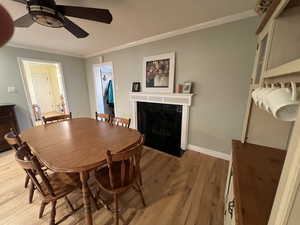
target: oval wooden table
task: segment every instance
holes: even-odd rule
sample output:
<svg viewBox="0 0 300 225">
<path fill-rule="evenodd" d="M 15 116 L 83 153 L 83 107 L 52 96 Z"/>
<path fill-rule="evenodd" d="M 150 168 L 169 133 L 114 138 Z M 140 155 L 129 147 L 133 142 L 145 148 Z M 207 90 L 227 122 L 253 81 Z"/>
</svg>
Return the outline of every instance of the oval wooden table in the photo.
<svg viewBox="0 0 300 225">
<path fill-rule="evenodd" d="M 96 168 L 104 162 L 107 149 L 113 152 L 118 152 L 137 143 L 141 137 L 141 134 L 137 131 L 132 129 L 114 126 L 107 123 L 88 118 L 76 118 L 66 121 L 30 128 L 21 133 L 21 138 L 28 143 L 34 154 L 50 169 L 56 172 L 75 172 L 80 173 L 80 177 L 82 184 L 82 190 L 84 203 L 86 224 L 89 225 L 93 224 L 90 200 L 90 191 L 87 183 L 88 173 L 91 170 Z"/>
</svg>

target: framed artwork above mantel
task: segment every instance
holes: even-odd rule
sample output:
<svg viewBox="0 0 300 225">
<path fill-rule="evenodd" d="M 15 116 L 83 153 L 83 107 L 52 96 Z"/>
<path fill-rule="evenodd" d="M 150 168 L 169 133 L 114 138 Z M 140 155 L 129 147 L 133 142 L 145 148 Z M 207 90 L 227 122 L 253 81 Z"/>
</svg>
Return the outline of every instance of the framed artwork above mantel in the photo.
<svg viewBox="0 0 300 225">
<path fill-rule="evenodd" d="M 144 92 L 154 92 L 173 93 L 174 89 L 175 64 L 175 52 L 164 54 L 154 56 L 144 57 L 143 62 L 143 69 L 142 90 Z"/>
</svg>

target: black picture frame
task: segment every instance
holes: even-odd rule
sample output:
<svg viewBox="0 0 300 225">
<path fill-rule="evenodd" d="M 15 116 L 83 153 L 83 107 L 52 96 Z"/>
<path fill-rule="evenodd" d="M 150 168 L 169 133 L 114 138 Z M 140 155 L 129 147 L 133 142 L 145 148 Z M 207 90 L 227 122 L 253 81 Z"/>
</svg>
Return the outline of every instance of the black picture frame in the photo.
<svg viewBox="0 0 300 225">
<path fill-rule="evenodd" d="M 141 88 L 141 83 L 139 82 L 133 82 L 132 85 L 132 92 L 140 92 Z"/>
</svg>

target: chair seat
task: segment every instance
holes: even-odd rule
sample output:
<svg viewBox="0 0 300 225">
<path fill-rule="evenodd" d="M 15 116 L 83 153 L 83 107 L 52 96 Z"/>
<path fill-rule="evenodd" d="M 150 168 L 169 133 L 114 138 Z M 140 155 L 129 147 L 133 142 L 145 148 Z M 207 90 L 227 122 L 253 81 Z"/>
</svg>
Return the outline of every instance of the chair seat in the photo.
<svg viewBox="0 0 300 225">
<path fill-rule="evenodd" d="M 48 201 L 61 198 L 61 197 L 65 196 L 73 191 L 78 188 L 80 188 L 80 178 L 78 174 L 76 173 L 54 173 L 49 175 L 48 176 L 49 182 L 53 189 L 55 196 L 53 196 L 49 193 L 45 183 L 43 182 L 40 183 L 42 189 L 45 194 L 45 199 Z"/>
<path fill-rule="evenodd" d="M 133 180 L 136 176 L 135 175 L 135 171 L 133 171 L 133 175 L 131 179 L 130 180 L 129 173 L 129 161 L 125 161 L 125 176 L 124 183 L 122 186 L 121 181 L 121 162 L 115 162 L 112 164 L 113 178 L 113 182 L 115 186 L 112 188 L 110 184 L 109 171 L 109 170 L 108 166 L 104 166 L 95 171 L 95 179 L 106 191 L 115 190 L 119 188 L 122 187 L 121 190 L 126 189 L 131 186 Z"/>
</svg>

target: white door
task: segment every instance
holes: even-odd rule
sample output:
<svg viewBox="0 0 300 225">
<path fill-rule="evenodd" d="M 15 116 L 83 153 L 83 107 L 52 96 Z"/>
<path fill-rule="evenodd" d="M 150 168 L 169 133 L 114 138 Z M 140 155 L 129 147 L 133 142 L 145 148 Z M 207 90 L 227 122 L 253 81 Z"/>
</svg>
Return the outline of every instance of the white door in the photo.
<svg viewBox="0 0 300 225">
<path fill-rule="evenodd" d="M 36 74 L 32 74 L 32 82 L 35 95 L 37 103 L 40 106 L 41 110 L 42 113 L 46 113 L 48 112 L 55 111 L 54 108 L 53 101 L 54 103 L 53 95 L 48 74 L 38 73 L 34 73 Z"/>
</svg>

